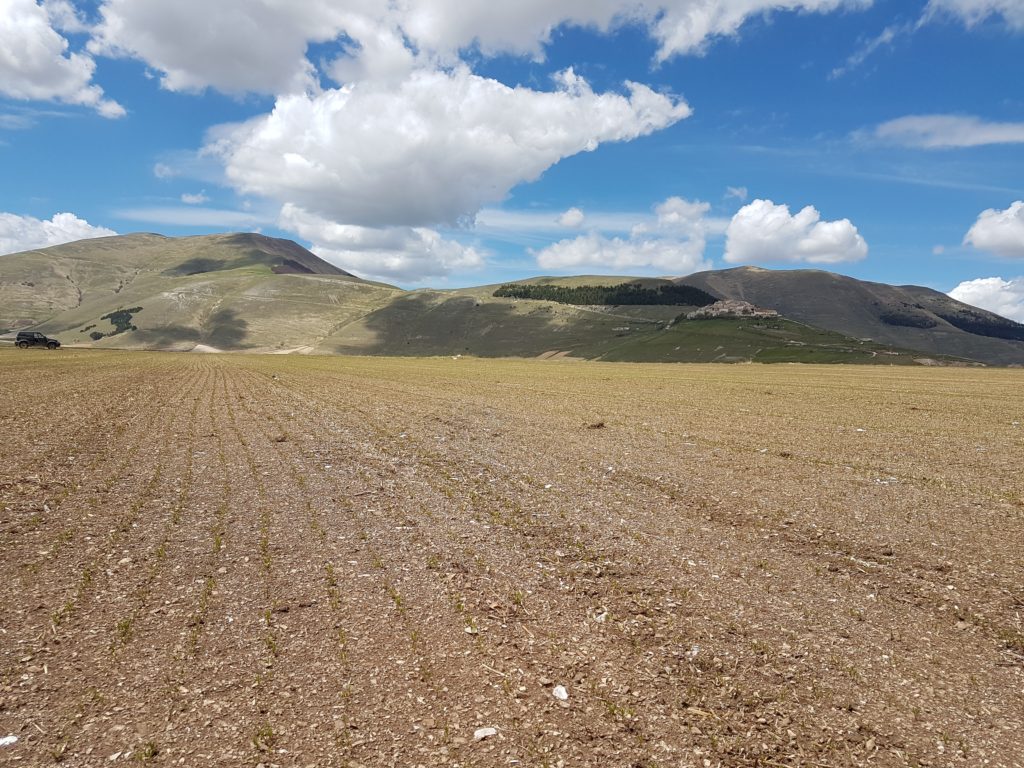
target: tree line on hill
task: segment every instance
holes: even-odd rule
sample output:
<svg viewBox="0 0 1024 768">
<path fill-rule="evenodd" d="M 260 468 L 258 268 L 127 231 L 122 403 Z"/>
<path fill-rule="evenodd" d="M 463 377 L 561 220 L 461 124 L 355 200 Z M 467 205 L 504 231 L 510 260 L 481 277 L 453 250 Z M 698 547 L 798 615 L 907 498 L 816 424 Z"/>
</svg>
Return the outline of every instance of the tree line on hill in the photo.
<svg viewBox="0 0 1024 768">
<path fill-rule="evenodd" d="M 930 315 L 921 304 L 902 303 L 885 307 L 879 313 L 879 318 L 887 325 L 925 329 L 932 329 L 939 325 L 937 317 L 965 332 L 988 337 L 1017 341 L 1024 341 L 1024 325 L 1011 320 L 987 313 L 983 314 L 969 307 L 947 310 L 935 309 Z"/>
<path fill-rule="evenodd" d="M 701 289 L 686 285 L 664 284 L 651 289 L 638 283 L 624 283 L 610 286 L 580 286 L 572 287 L 531 284 L 507 284 L 500 286 L 492 296 L 508 298 L 541 300 L 573 305 L 681 305 L 701 307 L 715 303 L 717 299 Z"/>
</svg>

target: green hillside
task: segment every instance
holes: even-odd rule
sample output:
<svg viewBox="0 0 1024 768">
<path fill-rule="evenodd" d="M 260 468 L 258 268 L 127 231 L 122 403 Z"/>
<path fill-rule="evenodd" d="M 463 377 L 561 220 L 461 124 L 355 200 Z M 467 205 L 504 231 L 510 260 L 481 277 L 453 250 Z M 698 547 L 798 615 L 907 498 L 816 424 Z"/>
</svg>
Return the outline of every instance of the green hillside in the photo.
<svg viewBox="0 0 1024 768">
<path fill-rule="evenodd" d="M 926 288 L 886 286 L 815 270 L 783 271 L 743 268 L 701 273 L 681 279 L 602 276 L 538 277 L 513 283 L 448 290 L 404 290 L 358 278 L 322 260 L 294 242 L 248 233 L 181 238 L 141 234 L 90 240 L 0 258 L 0 329 L 35 328 L 72 346 L 148 349 L 383 355 L 469 355 L 483 357 L 566 357 L 620 361 L 823 362 L 910 364 L 925 358 L 945 363 L 971 361 L 1024 365 L 1024 327 Z M 780 318 L 723 317 L 687 321 L 686 314 L 719 298 L 734 298 L 779 311 Z"/>
<path fill-rule="evenodd" d="M 318 351 L 347 354 L 422 355 L 465 354 L 486 357 L 520 356 L 532 357 L 552 352 L 566 352 L 579 357 L 595 357 L 614 343 L 626 326 L 641 326 L 652 332 L 679 314 L 681 307 L 654 307 L 630 308 L 633 312 L 622 312 L 619 307 L 578 307 L 551 302 L 492 297 L 489 293 L 471 289 L 466 291 L 417 291 L 398 297 L 390 303 L 327 338 L 317 347 Z"/>
<path fill-rule="evenodd" d="M 528 357 L 557 356 L 614 361 L 655 362 L 795 362 L 820 363 L 914 364 L 921 354 L 855 339 L 784 319 L 724 318 L 692 320 L 680 319 L 694 307 L 666 306 L 574 306 L 555 302 L 487 296 L 475 289 L 451 292 L 419 291 L 398 297 L 388 305 L 351 324 L 318 345 L 316 351 L 333 354 L 515 356 Z"/>
<path fill-rule="evenodd" d="M 648 335 L 638 334 L 600 356 L 604 361 L 664 362 L 754 362 L 845 363 L 899 365 L 917 364 L 923 356 L 919 353 L 855 339 L 781 318 L 766 319 L 748 318 L 709 318 L 682 321 L 665 330 Z"/>
</svg>

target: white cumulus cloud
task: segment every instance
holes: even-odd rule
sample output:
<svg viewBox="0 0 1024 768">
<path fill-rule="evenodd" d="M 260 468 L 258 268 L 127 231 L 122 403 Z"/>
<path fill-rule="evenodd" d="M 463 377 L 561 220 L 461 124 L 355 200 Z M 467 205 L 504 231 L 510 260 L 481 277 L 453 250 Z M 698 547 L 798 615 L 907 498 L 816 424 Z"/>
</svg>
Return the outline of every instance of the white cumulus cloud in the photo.
<svg viewBox="0 0 1024 768">
<path fill-rule="evenodd" d="M 690 201 L 674 195 L 655 207 L 656 221 L 652 224 L 641 224 L 634 228 L 633 235 L 642 235 L 648 233 L 673 235 L 677 237 L 681 236 L 694 241 L 702 241 L 710 228 L 718 227 L 715 221 L 706 218 L 711 206 L 707 203 L 702 201 Z"/>
<path fill-rule="evenodd" d="M 740 209 L 727 227 L 724 260 L 730 263 L 801 262 L 820 264 L 832 264 L 863 259 L 867 254 L 867 245 L 855 226 L 847 219 L 822 222 L 820 214 L 813 206 L 807 206 L 794 215 L 790 213 L 788 206 L 776 204 L 770 200 L 757 199 Z"/>
<path fill-rule="evenodd" d="M 665 129 L 691 114 L 684 100 L 627 82 L 622 92 L 597 93 L 570 69 L 558 74 L 553 90 L 511 86 L 475 73 L 467 62 L 504 54 L 541 59 L 558 29 L 575 26 L 605 33 L 628 27 L 643 30 L 657 45 L 656 61 L 702 52 L 714 39 L 737 35 L 748 20 L 778 12 L 822 13 L 868 6 L 872 0 L 532 0 L 505 4 L 482 0 L 204 0 L 99 0 L 89 53 L 141 60 L 168 90 L 274 94 L 276 103 L 270 114 L 210 131 L 202 157 L 222 163 L 227 182 L 238 191 L 328 222 L 375 231 L 431 232 L 430 227 L 468 223 L 484 206 L 502 201 L 515 186 L 533 181 L 563 159 L 607 142 L 628 141 Z M 68 26 L 78 19 L 67 0 L 47 0 Z M 441 246 L 417 235 L 406 239 L 416 255 Z M 170 174 L 170 167 L 158 165 L 154 170 L 161 178 Z M 578 227 L 572 213 L 559 226 Z"/>
<path fill-rule="evenodd" d="M 100 8 L 101 18 L 88 49 L 97 55 L 137 58 L 161 73 L 161 86 L 172 91 L 195 91 L 211 87 L 230 93 L 258 92 L 277 93 L 300 91 L 312 85 L 314 68 L 305 56 L 308 44 L 335 40 L 349 15 L 342 5 L 356 6 L 360 3 L 338 3 L 325 0 L 292 0 L 283 3 L 272 0 L 173 0 L 106 0 Z"/>
<path fill-rule="evenodd" d="M 673 196 L 654 208 L 657 217 L 654 221 L 635 225 L 629 237 L 609 237 L 598 232 L 591 232 L 576 238 L 559 241 L 535 253 L 538 265 L 543 268 L 561 270 L 582 268 L 619 271 L 658 269 L 664 274 L 683 275 L 710 268 L 710 264 L 703 259 L 707 235 L 714 225 L 706 217 L 711 205 L 698 201 L 689 201 Z"/>
<path fill-rule="evenodd" d="M 1024 258 L 1024 201 L 1015 201 L 1005 210 L 988 209 L 982 212 L 964 238 L 964 244 L 1005 257 L 1014 258 Z"/>
<path fill-rule="evenodd" d="M 688 116 L 692 110 L 682 100 L 655 92 L 642 84 L 628 83 L 629 95 L 596 92 L 570 70 L 558 74 L 555 91 L 513 88 L 458 67 L 451 71 L 418 70 L 396 87 L 366 83 L 310 95 L 280 97 L 272 113 L 244 123 L 218 128 L 205 151 L 222 159 L 228 181 L 240 191 L 292 204 L 327 219 L 365 226 L 430 226 L 472 216 L 485 204 L 502 200 L 513 186 L 537 179 L 546 169 L 568 156 L 594 149 L 603 142 L 628 140 L 660 130 Z"/>
<path fill-rule="evenodd" d="M 346 40 L 346 52 L 326 68 L 341 83 L 381 78 L 401 80 L 415 65 L 455 65 L 465 49 L 474 47 L 486 56 L 508 53 L 541 58 L 554 30 L 565 25 L 608 31 L 627 25 L 640 25 L 658 44 L 657 60 L 662 62 L 676 55 L 699 53 L 715 38 L 736 35 L 748 19 L 778 11 L 824 12 L 870 6 L 870 0 L 531 0 L 495 3 L 491 0 L 289 0 L 216 0 L 104 0 L 90 49 L 99 55 L 135 57 L 161 73 L 162 86 L 172 90 L 194 90 L 211 87 L 230 92 L 292 93 L 316 87 L 315 66 L 307 57 L 309 44 Z"/>
<path fill-rule="evenodd" d="M 0 254 L 8 254 L 48 247 L 79 240 L 117 235 L 115 231 L 102 227 L 93 226 L 72 213 L 56 213 L 50 220 L 41 220 L 37 218 L 9 213 L 0 213 Z"/>
<path fill-rule="evenodd" d="M 554 29 L 566 25 L 595 28 L 604 31 L 629 24 L 644 26 L 658 43 L 657 60 L 662 62 L 676 55 L 698 53 L 714 38 L 736 35 L 749 18 L 778 11 L 830 12 L 842 7 L 853 8 L 869 6 L 871 0 L 555 0 L 497 3 L 486 0 L 413 0 L 405 5 L 400 21 L 403 30 L 417 46 L 438 51 L 455 51 L 475 43 L 485 54 L 504 52 L 541 56 L 543 44 L 549 40 Z"/>
<path fill-rule="evenodd" d="M 368 227 L 338 223 L 310 213 L 294 205 L 286 204 L 282 209 L 277 225 L 312 243 L 311 251 L 345 270 L 363 277 L 406 282 L 416 282 L 433 277 L 444 277 L 456 270 L 480 269 L 484 263 L 484 254 L 476 248 L 443 237 L 437 231 L 424 227 L 393 226 L 387 227 Z"/>
<path fill-rule="evenodd" d="M 181 201 L 188 205 L 202 205 L 210 200 L 204 190 L 198 193 L 183 193 L 181 196 Z"/>
<path fill-rule="evenodd" d="M 949 293 L 952 298 L 990 311 L 1018 322 L 1024 323 L 1024 277 L 1005 280 L 1000 277 L 972 279 L 961 283 Z"/>
<path fill-rule="evenodd" d="M 942 149 L 979 146 L 993 144 L 1024 143 L 1024 122 L 990 122 L 974 116 L 934 114 L 907 116 L 881 123 L 868 136 L 882 142 L 923 149 Z"/>
<path fill-rule="evenodd" d="M 577 207 L 572 207 L 564 212 L 558 217 L 557 222 L 560 226 L 570 228 L 579 228 L 584 222 L 586 217 L 583 211 Z"/>
<path fill-rule="evenodd" d="M 79 52 L 69 52 L 69 42 L 55 29 L 55 25 L 73 29 L 77 17 L 67 4 L 50 4 L 50 10 L 32 0 L 3 0 L 0 4 L 0 94 L 20 100 L 58 101 L 93 108 L 104 117 L 115 118 L 125 115 L 125 109 L 114 101 L 105 98 L 101 87 L 92 83 L 96 63 L 89 55 Z"/>
</svg>

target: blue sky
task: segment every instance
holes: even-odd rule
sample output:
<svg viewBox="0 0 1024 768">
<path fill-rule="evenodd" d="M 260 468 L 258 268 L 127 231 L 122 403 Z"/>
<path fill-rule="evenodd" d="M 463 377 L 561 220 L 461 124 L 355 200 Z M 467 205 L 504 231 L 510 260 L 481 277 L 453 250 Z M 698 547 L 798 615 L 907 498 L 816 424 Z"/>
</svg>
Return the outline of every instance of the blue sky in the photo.
<svg viewBox="0 0 1024 768">
<path fill-rule="evenodd" d="M 0 112 L 0 253 L 90 236 L 148 230 L 175 236 L 250 229 L 297 240 L 345 269 L 405 286 L 455 287 L 543 274 L 674 274 L 746 264 L 823 268 L 882 282 L 927 284 L 1024 321 L 1024 0 L 786 0 L 557 0 L 496 4 L 475 0 L 296 0 L 286 6 L 259 0 L 91 0 L 2 0 L 0 9 Z"/>
</svg>

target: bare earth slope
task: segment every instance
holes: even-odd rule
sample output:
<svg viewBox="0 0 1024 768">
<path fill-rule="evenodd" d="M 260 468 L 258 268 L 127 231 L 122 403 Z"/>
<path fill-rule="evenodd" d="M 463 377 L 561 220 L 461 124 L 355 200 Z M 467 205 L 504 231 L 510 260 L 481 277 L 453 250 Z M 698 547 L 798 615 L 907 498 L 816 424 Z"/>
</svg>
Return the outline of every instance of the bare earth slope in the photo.
<svg viewBox="0 0 1024 768">
<path fill-rule="evenodd" d="M 654 366 L 429 359 L 253 357 L 71 351 L 56 354 L 0 352 L 0 683 L 0 739 L 0 763 L 73 765 L 306 766 L 1021 766 L 1024 753 L 1024 643 L 1021 547 L 1024 441 L 1018 371 L 787 366 Z M 26 418 L 23 403 L 46 403 Z"/>
<path fill-rule="evenodd" d="M 998 365 L 1024 365 L 1024 326 L 981 309 L 959 302 L 940 292 L 918 286 L 895 286 L 863 281 L 821 270 L 770 270 L 753 267 L 740 267 L 732 269 L 704 272 L 680 278 L 678 282 L 697 287 L 724 298 L 735 298 L 776 310 L 786 317 L 857 338 L 869 338 L 877 342 L 928 353 L 953 355 Z"/>
</svg>

